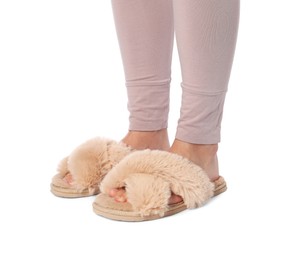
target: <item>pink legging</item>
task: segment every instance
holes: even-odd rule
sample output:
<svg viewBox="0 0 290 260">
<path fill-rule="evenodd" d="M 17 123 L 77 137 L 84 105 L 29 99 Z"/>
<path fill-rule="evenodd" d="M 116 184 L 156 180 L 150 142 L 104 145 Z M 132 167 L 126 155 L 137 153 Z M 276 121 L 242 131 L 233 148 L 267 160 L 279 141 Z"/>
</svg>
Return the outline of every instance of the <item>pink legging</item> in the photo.
<svg viewBox="0 0 290 260">
<path fill-rule="evenodd" d="M 171 77 L 171 66 L 174 32 L 175 32 L 182 74 L 182 103 L 176 138 L 186 142 L 200 144 L 214 144 L 220 142 L 220 132 L 224 101 L 230 76 L 237 36 L 239 17 L 239 0 L 112 0 L 112 4 L 115 23 L 124 68 L 128 98 L 128 109 L 130 113 L 130 123 L 129 130 L 142 131 L 153 131 L 167 128 L 169 105 L 169 97 Z"/>
</svg>

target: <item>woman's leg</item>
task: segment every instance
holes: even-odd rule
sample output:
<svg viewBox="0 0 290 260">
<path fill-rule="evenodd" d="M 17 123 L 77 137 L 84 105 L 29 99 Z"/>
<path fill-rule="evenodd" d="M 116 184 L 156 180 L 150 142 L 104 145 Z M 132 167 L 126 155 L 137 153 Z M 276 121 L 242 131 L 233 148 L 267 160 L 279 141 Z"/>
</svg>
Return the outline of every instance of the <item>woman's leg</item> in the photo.
<svg viewBox="0 0 290 260">
<path fill-rule="evenodd" d="M 174 18 L 174 24 L 176 32 L 176 37 L 182 73 L 182 92 L 183 90 L 181 112 L 175 141 L 170 151 L 178 153 L 190 159 L 205 169 L 212 180 L 218 179 L 218 166 L 216 154 L 217 150 L 217 144 L 220 140 L 220 131 L 224 102 L 231 70 L 234 54 L 238 29 L 239 13 L 239 0 L 173 0 Z"/>
<path fill-rule="evenodd" d="M 182 72 L 182 88 L 183 92 L 181 113 L 176 138 L 190 143 L 201 144 L 214 144 L 220 142 L 220 127 L 222 116 L 224 101 L 230 75 L 236 42 L 239 13 L 239 0 L 173 0 L 176 37 Z"/>
<path fill-rule="evenodd" d="M 174 31 L 173 24 L 173 19 L 172 0 L 112 0 L 112 4 L 115 23 L 123 64 L 126 81 L 127 92 L 128 96 L 128 109 L 130 113 L 130 117 L 129 134 L 122 140 L 137 149 L 146 148 L 168 149 L 167 125 L 169 106 L 169 90 L 171 78 L 171 63 Z"/>
<path fill-rule="evenodd" d="M 183 92 L 181 113 L 175 140 L 170 151 L 186 157 L 202 167 L 208 174 L 211 180 L 218 179 L 217 144 L 220 140 L 220 127 L 225 96 L 229 79 L 235 48 L 238 27 L 239 13 L 239 0 L 173 0 L 174 17 L 177 42 L 181 65 L 183 82 L 182 85 Z M 134 6 L 133 2 L 142 3 L 146 6 L 152 4 L 151 9 L 152 14 L 162 12 L 161 17 L 166 16 L 165 12 L 169 11 L 165 9 L 159 11 L 155 3 L 164 3 L 163 9 L 170 1 L 147 1 L 127 1 Z M 111 194 L 118 202 L 126 201 L 126 195 L 124 190 L 112 190 Z M 180 196 L 173 195 L 168 203 L 175 203 L 181 200 Z M 148 56 L 148 63 L 155 61 L 153 55 Z M 130 95 L 130 88 L 128 87 L 129 107 L 130 112 L 130 99 L 133 99 Z M 160 27 L 160 25 L 148 22 L 147 25 Z M 129 16 L 134 16 L 128 8 Z M 133 51 L 131 59 L 135 60 Z M 171 60 L 171 51 L 172 45 L 170 45 L 170 57 Z M 171 12 L 169 12 L 167 17 L 171 17 Z M 164 41 L 165 47 L 169 43 Z M 167 67 L 169 72 L 169 68 L 170 60 Z M 115 1 L 115 3 L 120 3 L 122 1 Z M 148 46 L 152 45 L 149 41 Z M 172 39 L 169 36 L 171 44 Z M 167 21 L 171 22 L 171 18 Z M 146 27 L 149 31 L 150 27 Z"/>
</svg>

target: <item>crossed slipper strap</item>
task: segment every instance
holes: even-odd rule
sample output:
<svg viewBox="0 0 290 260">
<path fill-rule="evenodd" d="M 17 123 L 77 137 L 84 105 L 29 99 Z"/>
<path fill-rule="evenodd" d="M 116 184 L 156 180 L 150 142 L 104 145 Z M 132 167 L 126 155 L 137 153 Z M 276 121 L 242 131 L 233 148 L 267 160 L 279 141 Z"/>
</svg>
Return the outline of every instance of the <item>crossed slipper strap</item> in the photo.
<svg viewBox="0 0 290 260">
<path fill-rule="evenodd" d="M 81 197 L 93 195 L 99 192 L 99 184 L 110 169 L 133 150 L 123 143 L 109 139 L 97 137 L 98 138 L 93 138 L 83 143 L 74 149 L 71 154 L 61 161 L 58 167 L 58 173 L 52 178 L 51 189 L 52 193 L 61 197 Z M 73 181 L 70 185 L 64 179 L 67 174 L 71 174 Z"/>
<path fill-rule="evenodd" d="M 144 150 L 134 152 L 127 156 L 106 175 L 101 184 L 100 189 L 102 193 L 109 194 L 110 189 L 119 188 L 125 188 L 128 202 L 132 205 L 133 210 L 143 216 L 147 216 L 153 214 L 164 215 L 168 207 L 168 201 L 172 193 L 181 196 L 187 208 L 195 208 L 202 205 L 213 196 L 214 190 L 214 185 L 209 179 L 206 173 L 201 168 L 190 161 L 178 155 L 164 151 Z"/>
</svg>

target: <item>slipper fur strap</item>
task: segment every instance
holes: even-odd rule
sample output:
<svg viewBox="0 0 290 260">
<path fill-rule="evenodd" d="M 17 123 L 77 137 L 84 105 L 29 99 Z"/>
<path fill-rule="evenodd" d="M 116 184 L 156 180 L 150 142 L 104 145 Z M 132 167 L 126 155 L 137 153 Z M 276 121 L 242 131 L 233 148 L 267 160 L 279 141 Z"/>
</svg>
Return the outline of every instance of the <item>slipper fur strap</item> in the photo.
<svg viewBox="0 0 290 260">
<path fill-rule="evenodd" d="M 190 161 L 178 155 L 163 151 L 151 150 L 135 151 L 126 157 L 109 172 L 103 180 L 100 186 L 101 192 L 108 194 L 111 189 L 122 188 L 126 189 L 127 200 L 132 206 L 134 210 L 140 212 L 141 215 L 160 214 L 162 217 L 168 206 L 168 201 L 172 193 L 181 196 L 187 208 L 194 208 L 202 205 L 213 196 L 214 185 L 209 179 L 207 175 L 201 168 Z"/>
</svg>

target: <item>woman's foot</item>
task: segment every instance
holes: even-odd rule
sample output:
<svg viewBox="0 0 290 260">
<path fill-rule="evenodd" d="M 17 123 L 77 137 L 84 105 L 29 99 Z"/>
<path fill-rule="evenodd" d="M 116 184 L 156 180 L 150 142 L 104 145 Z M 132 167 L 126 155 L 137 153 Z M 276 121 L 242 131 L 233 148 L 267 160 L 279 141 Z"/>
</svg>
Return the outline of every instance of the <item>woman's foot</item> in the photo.
<svg viewBox="0 0 290 260">
<path fill-rule="evenodd" d="M 200 166 L 208 175 L 211 181 L 216 181 L 219 177 L 218 160 L 217 158 L 218 144 L 212 144 L 208 145 L 200 144 L 193 144 L 182 141 L 175 139 L 175 140 L 170 149 L 169 148 L 169 152 L 175 153 L 184 157 L 188 159 L 194 163 Z"/>
<path fill-rule="evenodd" d="M 140 131 L 129 131 L 127 135 L 122 139 L 122 142 L 136 150 L 151 149 L 165 150 L 168 151 L 170 147 L 169 142 L 168 136 L 167 129 L 160 129 L 162 130 L 154 131 L 150 131 L 146 132 Z M 73 183 L 73 178 L 71 174 L 72 173 L 67 173 L 63 178 L 63 179 L 68 185 L 72 185 Z"/>
<path fill-rule="evenodd" d="M 175 139 L 175 140 L 169 151 L 170 152 L 180 155 L 188 159 L 201 167 L 207 174 L 211 181 L 216 181 L 219 177 L 219 173 L 217 153 L 218 149 L 218 144 L 202 145 L 204 144 L 193 144 L 185 142 Z M 173 204 L 182 201 L 182 199 L 179 195 L 172 194 L 168 204 Z"/>
<path fill-rule="evenodd" d="M 205 145 L 193 144 L 181 141 L 176 139 L 173 144 L 168 151 L 182 156 L 188 159 L 203 168 L 208 175 L 211 181 L 215 181 L 219 178 L 219 174 L 217 154 L 218 146 L 217 144 L 209 145 Z M 127 198 L 126 199 L 126 194 L 124 189 L 114 189 L 110 191 L 110 196 L 114 198 L 117 202 L 126 202 Z M 169 200 L 169 204 L 174 204 L 182 201 L 182 198 L 177 195 L 173 194 Z"/>
<path fill-rule="evenodd" d="M 147 149 L 158 150 L 163 150 L 168 151 L 170 147 L 168 136 L 167 129 L 160 129 L 162 130 L 154 131 L 129 131 L 127 135 L 122 139 L 122 143 L 123 142 L 134 149 L 139 150 Z"/>
</svg>

